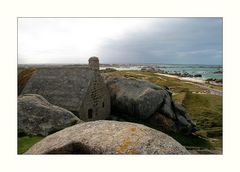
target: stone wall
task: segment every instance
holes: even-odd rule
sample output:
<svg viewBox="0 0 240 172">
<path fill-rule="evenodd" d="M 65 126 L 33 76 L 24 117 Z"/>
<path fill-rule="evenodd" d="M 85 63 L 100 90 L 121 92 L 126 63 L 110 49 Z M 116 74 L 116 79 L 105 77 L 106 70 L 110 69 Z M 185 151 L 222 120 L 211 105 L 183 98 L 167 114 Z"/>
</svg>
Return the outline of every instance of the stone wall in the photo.
<svg viewBox="0 0 240 172">
<path fill-rule="evenodd" d="M 110 115 L 110 106 L 111 108 L 110 101 L 110 94 L 106 86 L 103 81 L 102 77 L 100 75 L 96 70 L 94 79 L 92 80 L 87 92 L 87 94 L 84 99 L 83 102 L 82 106 L 80 107 L 79 114 L 80 119 L 81 119 L 85 121 L 89 121 L 105 119 Z"/>
</svg>

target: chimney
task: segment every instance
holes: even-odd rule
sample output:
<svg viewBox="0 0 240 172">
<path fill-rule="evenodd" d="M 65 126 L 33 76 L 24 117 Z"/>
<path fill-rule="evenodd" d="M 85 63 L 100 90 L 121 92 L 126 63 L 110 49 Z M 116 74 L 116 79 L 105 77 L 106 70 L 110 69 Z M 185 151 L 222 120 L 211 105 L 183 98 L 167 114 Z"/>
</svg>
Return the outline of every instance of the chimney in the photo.
<svg viewBox="0 0 240 172">
<path fill-rule="evenodd" d="M 92 56 L 94 57 L 90 57 L 89 60 L 89 68 L 93 70 L 98 71 L 99 69 L 99 61 L 98 57 Z"/>
</svg>

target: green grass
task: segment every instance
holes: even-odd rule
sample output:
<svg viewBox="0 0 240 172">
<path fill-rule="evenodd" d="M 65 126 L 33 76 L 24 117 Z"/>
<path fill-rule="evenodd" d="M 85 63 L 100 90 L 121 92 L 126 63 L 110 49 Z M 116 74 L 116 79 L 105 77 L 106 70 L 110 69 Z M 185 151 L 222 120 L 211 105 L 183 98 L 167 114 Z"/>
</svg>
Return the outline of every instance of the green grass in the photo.
<svg viewBox="0 0 240 172">
<path fill-rule="evenodd" d="M 172 97 L 175 102 L 179 104 L 182 104 L 186 96 L 186 92 L 182 92 L 178 93 L 173 94 L 173 96 Z"/>
<path fill-rule="evenodd" d="M 172 134 L 168 134 L 170 135 L 176 140 L 183 145 L 189 147 L 198 147 L 210 149 L 214 149 L 214 147 L 211 143 L 207 138 L 201 137 L 197 135 L 193 135 L 187 136 L 175 133 L 170 133 Z"/>
<path fill-rule="evenodd" d="M 188 91 L 184 100 L 183 99 L 183 104 L 192 118 L 196 123 L 199 130 L 207 130 L 209 133 L 214 131 L 215 128 L 219 133 L 219 129 L 222 128 L 222 97 L 220 96 L 208 94 L 193 94 L 189 92 Z"/>
<path fill-rule="evenodd" d="M 23 154 L 25 152 L 32 146 L 36 143 L 43 139 L 45 137 L 39 136 L 26 136 L 22 137 L 18 137 L 18 154 Z"/>
</svg>

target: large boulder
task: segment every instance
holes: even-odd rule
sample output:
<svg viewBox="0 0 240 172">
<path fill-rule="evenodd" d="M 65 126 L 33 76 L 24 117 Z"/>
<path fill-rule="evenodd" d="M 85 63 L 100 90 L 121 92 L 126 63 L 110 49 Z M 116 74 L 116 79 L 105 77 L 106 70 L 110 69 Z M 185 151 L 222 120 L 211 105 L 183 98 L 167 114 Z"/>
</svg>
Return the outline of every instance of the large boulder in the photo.
<svg viewBox="0 0 240 172">
<path fill-rule="evenodd" d="M 189 134 L 195 131 L 195 125 L 192 121 L 187 114 L 185 109 L 180 105 L 173 102 L 170 91 L 166 89 L 154 84 L 147 81 L 133 78 L 129 78 L 118 76 L 104 75 L 105 82 L 110 91 L 111 97 L 111 101 L 112 111 L 117 114 L 126 114 L 125 117 L 148 122 L 153 123 L 154 127 L 157 122 L 153 120 L 154 118 L 161 119 L 166 119 L 165 121 L 171 121 L 174 125 L 171 124 L 172 127 L 166 126 L 167 130 L 173 128 L 169 131 L 182 132 L 186 134 Z M 164 121 L 161 125 L 165 124 Z M 159 116 L 160 113 L 163 116 Z M 156 115 L 153 117 L 151 116 Z"/>
<path fill-rule="evenodd" d="M 153 84 L 149 82 L 136 79 L 132 78 L 118 77 L 107 77 L 109 78 L 105 78 L 105 82 L 110 91 L 111 97 L 111 102 L 112 110 L 117 112 L 120 113 L 126 113 L 132 116 L 133 117 L 140 119 L 146 119 L 151 116 L 154 112 L 156 112 L 160 105 L 165 101 L 165 97 L 169 96 L 168 92 L 160 87 Z"/>
<path fill-rule="evenodd" d="M 39 95 L 35 94 L 24 94 L 26 95 L 19 96 L 18 99 L 18 131 L 19 135 L 41 135 L 45 136 L 57 131 L 65 128 L 72 125 L 80 122 L 80 119 L 75 116 L 74 114 L 67 110 L 57 106 L 50 104 L 46 99 Z"/>
<path fill-rule="evenodd" d="M 176 121 L 170 118 L 165 116 L 158 112 L 155 113 L 147 119 L 145 120 L 146 124 L 150 125 L 151 127 L 156 128 L 162 131 L 167 132 L 171 132 L 169 131 L 175 132 L 179 131 L 179 129 L 176 122 L 174 122 Z"/>
<path fill-rule="evenodd" d="M 103 121 L 86 122 L 70 127 L 48 136 L 36 144 L 27 151 L 26 154 L 189 154 L 189 152 L 179 143 L 169 136 L 161 132 L 143 125 L 134 123 L 125 122 L 109 121 Z"/>
</svg>

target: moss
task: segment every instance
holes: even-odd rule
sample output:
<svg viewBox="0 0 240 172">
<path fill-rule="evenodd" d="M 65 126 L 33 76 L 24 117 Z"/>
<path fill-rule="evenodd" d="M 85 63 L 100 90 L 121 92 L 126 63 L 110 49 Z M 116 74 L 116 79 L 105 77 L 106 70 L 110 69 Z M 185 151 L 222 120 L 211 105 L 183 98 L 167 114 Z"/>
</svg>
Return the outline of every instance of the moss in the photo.
<svg viewBox="0 0 240 172">
<path fill-rule="evenodd" d="M 81 122 L 81 120 L 77 118 L 74 118 L 72 121 L 71 119 L 70 126 L 77 124 Z"/>
<path fill-rule="evenodd" d="M 18 154 L 23 154 L 25 152 L 32 146 L 36 143 L 43 139 L 45 137 L 39 136 L 26 136 L 22 137 L 18 137 Z"/>
</svg>

